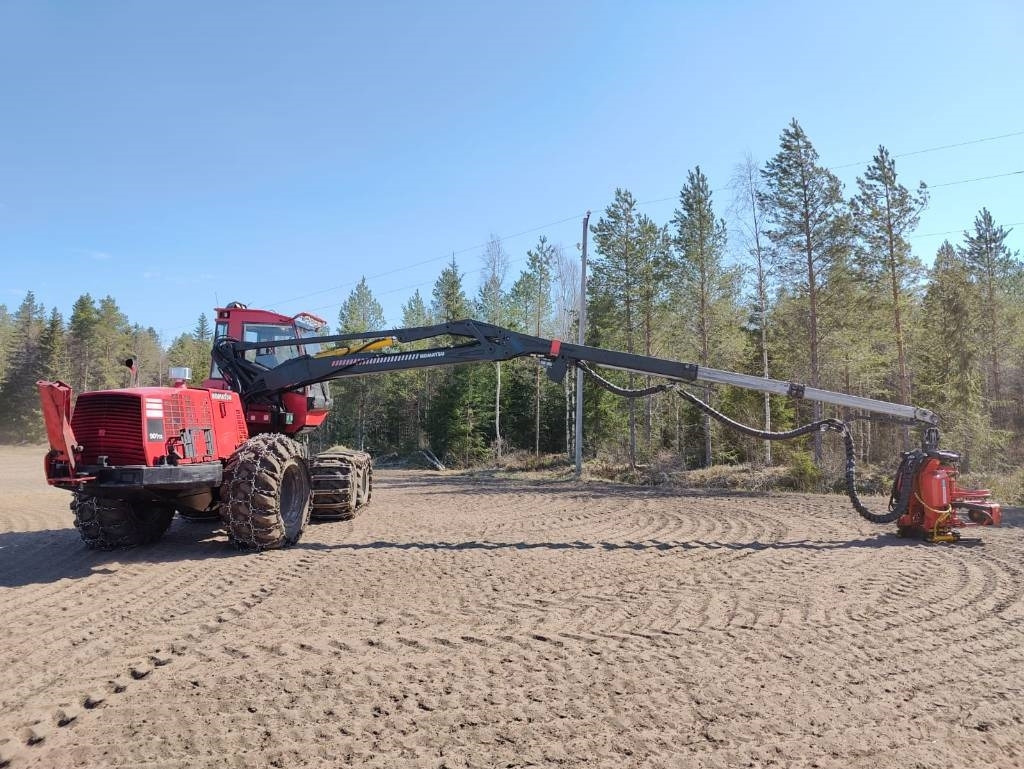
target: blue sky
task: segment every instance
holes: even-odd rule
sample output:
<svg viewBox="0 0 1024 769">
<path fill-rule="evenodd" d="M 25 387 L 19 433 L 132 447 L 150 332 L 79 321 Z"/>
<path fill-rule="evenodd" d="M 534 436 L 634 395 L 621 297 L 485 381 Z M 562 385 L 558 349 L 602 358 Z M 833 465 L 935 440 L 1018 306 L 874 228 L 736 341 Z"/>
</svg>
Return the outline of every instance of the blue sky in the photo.
<svg viewBox="0 0 1024 769">
<path fill-rule="evenodd" d="M 688 170 L 699 164 L 710 179 L 719 213 L 726 213 L 729 175 L 747 152 L 762 164 L 777 151 L 779 133 L 796 116 L 826 164 L 844 179 L 847 195 L 880 143 L 897 156 L 897 172 L 908 187 L 924 179 L 934 190 L 913 246 L 928 261 L 945 236 L 955 242 L 983 205 L 1014 231 L 1007 242 L 1024 253 L 1024 172 L 1024 136 L 1024 7 L 1018 2 L 798 2 L 236 3 L 30 2 L 0 0 L 0 299 L 13 309 L 31 288 L 41 303 L 68 313 L 79 294 L 113 295 L 132 322 L 156 328 L 166 341 L 193 327 L 199 314 L 233 298 L 288 313 L 311 310 L 336 323 L 338 309 L 362 275 L 382 303 L 389 323 L 399 323 L 401 305 L 417 287 L 426 296 L 453 251 L 470 292 L 476 291 L 482 245 L 492 233 L 505 238 L 513 279 L 540 233 L 574 251 L 586 208 L 598 217 L 617 187 L 629 188 L 657 222 L 668 222 Z"/>
</svg>

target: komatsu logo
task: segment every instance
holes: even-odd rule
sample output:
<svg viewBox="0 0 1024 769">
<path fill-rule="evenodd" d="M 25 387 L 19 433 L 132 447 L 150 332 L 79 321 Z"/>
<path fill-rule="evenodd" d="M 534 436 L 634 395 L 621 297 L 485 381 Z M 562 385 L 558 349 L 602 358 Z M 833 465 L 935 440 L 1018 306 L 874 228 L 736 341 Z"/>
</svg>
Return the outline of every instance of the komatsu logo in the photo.
<svg viewBox="0 0 1024 769">
<path fill-rule="evenodd" d="M 442 351 L 393 354 L 369 357 L 360 357 L 348 356 L 332 361 L 331 367 L 371 366 L 444 357 L 446 353 Z"/>
</svg>

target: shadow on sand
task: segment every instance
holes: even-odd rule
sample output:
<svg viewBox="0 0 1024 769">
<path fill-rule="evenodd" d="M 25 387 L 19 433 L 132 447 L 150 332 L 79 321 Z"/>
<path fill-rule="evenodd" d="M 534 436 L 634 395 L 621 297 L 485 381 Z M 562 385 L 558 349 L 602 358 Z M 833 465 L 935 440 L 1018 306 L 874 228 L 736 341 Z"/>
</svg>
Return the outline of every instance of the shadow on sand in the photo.
<svg viewBox="0 0 1024 769">
<path fill-rule="evenodd" d="M 245 554 L 230 545 L 216 521 L 193 522 L 176 518 L 162 539 L 152 545 L 136 548 L 108 551 L 89 550 L 83 543 L 76 529 L 72 528 L 0 533 L 0 588 L 88 577 L 97 574 L 111 574 L 128 564 L 143 563 L 163 563 L 211 558 L 231 557 Z"/>
<path fill-rule="evenodd" d="M 219 558 L 256 557 L 253 553 L 239 550 L 228 542 L 217 521 L 192 521 L 176 518 L 163 539 L 150 546 L 106 552 L 88 550 L 74 528 L 0 533 L 0 588 L 55 582 L 113 573 L 128 564 L 161 563 Z M 491 551 L 566 550 L 683 552 L 703 550 L 750 551 L 796 550 L 824 552 L 857 548 L 874 549 L 896 547 L 932 546 L 913 540 L 899 538 L 894 532 L 884 531 L 874 535 L 842 541 L 797 540 L 773 542 L 743 541 L 670 541 L 652 540 L 612 542 L 576 540 L 564 542 L 426 541 L 321 542 L 301 541 L 294 548 L 308 551 L 417 550 L 440 551 Z M 599 485 L 588 489 L 557 481 L 530 486 L 519 482 L 486 479 L 479 484 L 481 493 L 535 491 L 549 493 L 562 484 L 569 494 L 604 496 L 610 494 L 637 495 L 636 488 Z M 462 493 L 473 483 L 464 477 L 438 477 L 427 483 L 415 477 L 395 475 L 388 479 L 388 487 L 457 486 Z M 1024 527 L 1024 508 L 1008 508 L 1004 513 L 1004 526 L 1010 528 Z M 647 493 L 670 493 L 677 496 L 690 496 L 690 490 L 665 492 L 648 488 Z M 962 547 L 983 544 L 979 541 L 965 541 L 952 547 Z"/>
</svg>

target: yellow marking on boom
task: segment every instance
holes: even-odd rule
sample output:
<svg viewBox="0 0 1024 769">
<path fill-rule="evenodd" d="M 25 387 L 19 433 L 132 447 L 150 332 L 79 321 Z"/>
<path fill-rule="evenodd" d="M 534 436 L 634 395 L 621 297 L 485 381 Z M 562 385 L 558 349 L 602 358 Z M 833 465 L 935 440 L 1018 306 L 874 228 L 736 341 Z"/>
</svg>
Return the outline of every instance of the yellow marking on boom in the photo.
<svg viewBox="0 0 1024 769">
<path fill-rule="evenodd" d="M 316 358 L 339 357 L 351 354 L 377 351 L 397 344 L 398 340 L 394 337 L 386 337 L 359 345 L 347 347 L 341 347 L 322 351 L 313 356 Z"/>
</svg>

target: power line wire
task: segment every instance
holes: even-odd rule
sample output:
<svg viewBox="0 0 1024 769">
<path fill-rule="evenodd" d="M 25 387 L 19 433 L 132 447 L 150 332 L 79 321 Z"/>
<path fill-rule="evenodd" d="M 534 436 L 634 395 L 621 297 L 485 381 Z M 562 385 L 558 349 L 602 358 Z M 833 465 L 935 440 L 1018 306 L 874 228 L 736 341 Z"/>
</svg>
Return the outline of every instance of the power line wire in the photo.
<svg viewBox="0 0 1024 769">
<path fill-rule="evenodd" d="M 486 242 L 453 251 L 449 254 L 424 260 L 366 277 L 367 281 L 376 279 L 421 266 L 448 259 L 467 252 L 486 247 L 489 242 Z M 549 223 L 518 232 L 508 236 L 497 238 L 502 242 L 510 240 L 580 218 L 583 214 L 578 214 Z M 349 281 L 342 284 L 288 299 L 274 302 L 266 306 L 272 307 L 357 285 L 359 281 Z"/>
<path fill-rule="evenodd" d="M 1024 135 L 1024 129 L 1003 134 L 921 149 L 893 155 L 893 159 L 973 145 Z M 380 273 L 366 277 L 367 280 L 374 280 L 411 269 L 451 258 L 457 255 L 485 247 L 486 242 L 453 251 L 448 254 L 405 265 Z M 348 282 L 299 296 L 267 303 L 266 307 L 274 307 L 357 285 L 358 281 Z M 576 214 L 553 222 L 529 228 L 499 239 L 503 242 L 581 218 L 583 214 Z M 930 185 L 928 189 L 933 189 L 1023 174 L 1024 170 L 989 176 Z M 638 207 L 675 200 L 677 195 L 637 202 Z M 830 167 L 829 170 L 837 170 L 865 164 L 871 161 L 863 161 Z M 340 306 L 340 302 L 318 308 L 323 309 Z M 417 288 L 431 282 L 427 281 L 412 286 Z M 729 188 L 720 188 L 711 192 L 724 192 Z M 401 289 L 392 289 L 384 293 L 393 293 Z M 910 237 L 926 237 L 924 234 Z"/>
<path fill-rule="evenodd" d="M 1003 134 L 921 149 L 893 155 L 894 158 L 904 157 L 966 146 L 1024 135 L 1024 129 Z M 487 246 L 486 242 L 453 251 L 449 254 L 428 259 L 406 265 L 367 277 L 366 280 L 374 280 L 407 270 L 448 259 Z M 273 302 L 266 306 L 273 307 L 339 290 L 357 285 L 358 281 L 348 282 L 299 296 Z M 499 239 L 500 241 L 510 240 L 580 218 L 581 213 L 552 222 L 527 229 Z M 1009 173 L 932 185 L 928 189 L 933 189 L 1020 174 L 1024 171 L 1015 171 Z M 637 202 L 638 207 L 675 200 L 677 195 Z M 828 170 L 836 170 L 864 164 L 865 163 L 851 163 L 832 167 Z M 711 192 L 725 192 L 728 188 L 720 188 Z"/>
<path fill-rule="evenodd" d="M 906 237 L 913 239 L 918 238 L 935 237 L 960 234 L 964 230 L 955 230 L 951 231 L 913 234 Z M 1014 222 L 998 226 L 1005 227 L 1024 226 L 1024 222 Z"/>
<path fill-rule="evenodd" d="M 929 189 L 933 189 L 952 186 L 969 183 L 1024 174 L 1024 169 L 1015 171 L 999 174 L 956 181 L 938 184 L 929 186 Z"/>
<path fill-rule="evenodd" d="M 900 158 L 971 145 L 1024 135 L 1024 130 L 1023 130 L 994 136 L 987 137 L 912 151 L 892 155 L 893 158 Z M 849 163 L 837 166 L 833 166 L 831 170 L 837 170 L 866 164 L 872 161 L 861 161 L 859 162 Z"/>
</svg>

